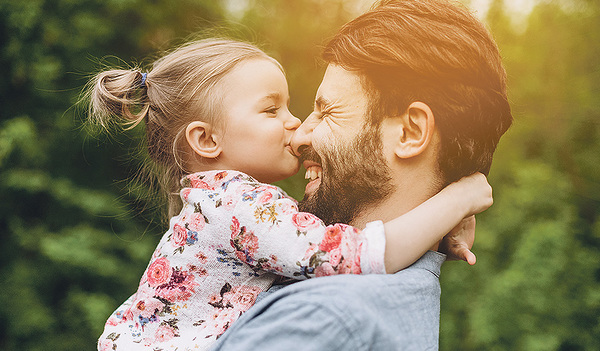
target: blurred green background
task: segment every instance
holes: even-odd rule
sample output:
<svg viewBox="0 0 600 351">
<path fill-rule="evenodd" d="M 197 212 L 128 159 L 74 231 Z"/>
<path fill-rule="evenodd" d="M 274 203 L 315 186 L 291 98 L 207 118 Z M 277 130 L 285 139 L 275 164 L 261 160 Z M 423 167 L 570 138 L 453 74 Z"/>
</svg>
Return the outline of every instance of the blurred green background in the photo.
<svg viewBox="0 0 600 351">
<path fill-rule="evenodd" d="M 155 246 L 165 229 L 161 216 L 162 203 L 148 195 L 148 186 L 130 181 L 142 162 L 131 138 L 141 135 L 139 129 L 109 138 L 84 129 L 85 107 L 75 106 L 88 77 L 106 64 L 150 64 L 155 54 L 207 29 L 257 43 L 286 67 L 292 98 L 292 112 L 302 118 L 308 114 L 324 69 L 317 58 L 322 44 L 345 22 L 368 8 L 372 1 L 308 0 L 176 0 L 0 0 L 0 350 L 93 350 L 107 316 L 133 292 Z M 500 142 L 490 177 L 496 204 L 478 218 L 477 265 L 472 268 L 461 262 L 445 263 L 442 276 L 441 350 L 600 350 L 600 122 L 600 3 L 596 0 L 544 1 L 475 0 L 466 3 L 483 17 L 498 41 L 508 73 L 510 98 L 515 118 L 514 126 Z M 279 183 L 294 196 L 300 198 L 304 184 L 301 176 Z"/>
</svg>

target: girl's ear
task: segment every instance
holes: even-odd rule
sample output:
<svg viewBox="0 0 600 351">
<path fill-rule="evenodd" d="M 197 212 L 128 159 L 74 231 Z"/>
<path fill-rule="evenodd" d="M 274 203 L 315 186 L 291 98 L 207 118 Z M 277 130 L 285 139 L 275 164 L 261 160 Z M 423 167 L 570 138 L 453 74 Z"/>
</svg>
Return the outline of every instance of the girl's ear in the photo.
<svg viewBox="0 0 600 351">
<path fill-rule="evenodd" d="M 401 158 L 410 158 L 421 154 L 430 144 L 434 134 L 435 128 L 435 121 L 433 113 L 427 104 L 420 102 L 414 102 L 409 105 L 406 111 L 401 117 L 399 135 L 396 146 L 394 150 L 396 155 Z"/>
<path fill-rule="evenodd" d="M 193 151 L 199 156 L 212 159 L 216 158 L 222 153 L 222 148 L 220 144 L 218 135 L 214 134 L 212 131 L 211 125 L 207 123 L 199 121 L 193 121 L 186 128 L 185 134 L 187 142 Z"/>
</svg>

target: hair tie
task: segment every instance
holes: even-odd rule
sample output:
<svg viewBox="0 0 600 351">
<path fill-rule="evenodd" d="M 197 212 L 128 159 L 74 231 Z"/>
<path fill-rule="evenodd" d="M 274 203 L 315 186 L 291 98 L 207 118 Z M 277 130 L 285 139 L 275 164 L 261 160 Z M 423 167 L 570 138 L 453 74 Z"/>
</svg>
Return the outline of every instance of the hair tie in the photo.
<svg viewBox="0 0 600 351">
<path fill-rule="evenodd" d="M 142 73 L 142 77 L 140 85 L 140 88 L 144 88 L 146 85 L 146 83 L 147 73 Z"/>
</svg>

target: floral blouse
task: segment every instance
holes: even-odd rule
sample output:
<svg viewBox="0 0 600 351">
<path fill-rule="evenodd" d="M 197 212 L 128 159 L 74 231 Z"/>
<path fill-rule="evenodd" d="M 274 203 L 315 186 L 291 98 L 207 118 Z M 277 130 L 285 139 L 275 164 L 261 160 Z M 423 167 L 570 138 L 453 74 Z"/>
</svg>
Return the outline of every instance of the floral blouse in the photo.
<svg viewBox="0 0 600 351">
<path fill-rule="evenodd" d="M 182 178 L 183 188 L 180 193 L 183 203 L 182 212 L 171 219 L 169 229 L 161 239 L 139 284 L 138 290 L 111 315 L 98 342 L 98 350 L 206 350 L 239 316 L 253 305 L 258 294 L 268 289 L 278 276 L 300 279 L 338 274 L 356 274 L 385 273 L 383 258 L 385 239 L 382 222 L 372 222 L 362 231 L 344 224 L 325 226 L 320 219 L 311 214 L 299 212 L 295 200 L 289 197 L 278 187 L 258 182 L 248 175 L 235 171 L 211 171 L 192 174 Z"/>
</svg>

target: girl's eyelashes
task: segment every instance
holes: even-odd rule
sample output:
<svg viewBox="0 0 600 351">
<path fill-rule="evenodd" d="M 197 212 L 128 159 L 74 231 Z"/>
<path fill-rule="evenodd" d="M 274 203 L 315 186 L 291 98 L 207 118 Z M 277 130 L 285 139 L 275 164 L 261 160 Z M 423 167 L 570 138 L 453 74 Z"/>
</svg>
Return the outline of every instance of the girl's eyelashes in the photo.
<svg viewBox="0 0 600 351">
<path fill-rule="evenodd" d="M 277 115 L 277 113 L 279 109 L 279 107 L 271 107 L 269 108 L 264 110 L 264 112 L 270 115 Z"/>
</svg>

